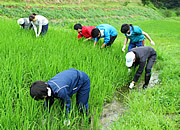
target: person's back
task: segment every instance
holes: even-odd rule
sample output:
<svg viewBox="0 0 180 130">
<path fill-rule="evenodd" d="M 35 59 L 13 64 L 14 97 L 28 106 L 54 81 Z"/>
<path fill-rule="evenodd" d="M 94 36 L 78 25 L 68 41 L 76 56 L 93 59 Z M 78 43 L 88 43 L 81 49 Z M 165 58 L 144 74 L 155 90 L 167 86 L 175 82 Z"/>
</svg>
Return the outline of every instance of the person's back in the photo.
<svg viewBox="0 0 180 130">
<path fill-rule="evenodd" d="M 96 26 L 82 26 L 82 35 L 87 38 L 91 37 L 92 39 L 91 33 L 92 29 L 96 28 L 94 27 Z"/>
<path fill-rule="evenodd" d="M 98 28 L 100 30 L 104 30 L 105 31 L 104 33 L 105 37 L 106 35 L 115 36 L 117 35 L 117 31 L 112 25 L 106 24 L 101 24 L 95 27 Z"/>
<path fill-rule="evenodd" d="M 45 16 L 35 14 L 34 12 L 33 15 L 32 13 L 29 17 L 29 21 L 30 20 L 33 26 L 36 36 L 37 37 L 39 37 L 40 33 L 43 37 L 47 32 L 48 30 L 49 20 L 48 22 L 47 18 L 43 17 Z M 39 26 L 39 31 L 37 34 L 37 26 Z"/>
<path fill-rule="evenodd" d="M 23 29 L 30 29 L 32 26 L 31 21 L 30 23 L 29 18 L 21 18 L 17 20 L 18 25 L 20 25 L 20 28 L 23 27 Z"/>
<path fill-rule="evenodd" d="M 143 72 L 143 71 L 145 67 L 145 84 L 143 85 L 143 89 L 146 89 L 150 79 L 151 75 L 151 71 L 152 67 L 156 60 L 157 55 L 155 50 L 151 47 L 136 47 L 138 48 L 134 48 L 129 51 L 126 55 L 126 66 L 129 67 L 133 66 L 134 65 L 135 67 L 139 65 L 139 66 L 133 79 L 133 80 L 130 85 L 129 88 L 133 88 L 133 87 L 135 83 L 135 81 L 136 83 Z"/>
<path fill-rule="evenodd" d="M 125 34 L 126 37 L 130 39 L 133 43 L 139 42 L 145 39 L 144 35 L 142 33 L 142 29 L 138 26 L 131 25 L 133 26 L 131 27 L 130 25 L 131 31 L 132 29 L 131 35 Z"/>
<path fill-rule="evenodd" d="M 151 56 L 156 54 L 156 52 L 152 47 L 148 47 L 144 46 L 146 47 L 137 47 L 130 50 L 131 51 L 133 51 L 136 55 L 137 60 L 141 62 L 145 62 L 147 58 L 149 58 Z"/>
<path fill-rule="evenodd" d="M 48 19 L 41 15 L 36 15 L 35 18 L 37 19 L 34 23 L 33 21 L 34 25 L 38 26 L 39 24 L 46 25 L 50 22 L 47 20 Z"/>
<path fill-rule="evenodd" d="M 84 72 L 71 68 L 72 69 L 70 69 L 63 71 L 56 75 L 47 82 L 51 87 L 54 93 L 55 92 L 56 92 L 63 88 L 66 88 L 68 92 L 68 95 L 71 96 L 79 89 L 83 83 L 83 82 L 89 78 Z M 75 90 L 76 90 L 76 91 L 72 91 Z"/>
<path fill-rule="evenodd" d="M 22 18 L 24 19 L 24 23 L 23 28 L 26 29 L 30 29 L 31 27 L 32 26 L 30 20 L 29 22 L 29 18 Z"/>
<path fill-rule="evenodd" d="M 101 44 L 103 45 L 99 48 L 101 48 L 105 47 L 106 49 L 106 46 L 111 46 L 116 38 L 117 36 L 117 31 L 112 25 L 106 24 L 101 24 L 97 26 L 95 26 L 97 27 L 93 29 L 91 33 L 91 35 L 94 39 L 95 38 L 94 46 L 96 46 L 97 43 L 100 38 L 104 38 L 104 44 Z"/>
</svg>

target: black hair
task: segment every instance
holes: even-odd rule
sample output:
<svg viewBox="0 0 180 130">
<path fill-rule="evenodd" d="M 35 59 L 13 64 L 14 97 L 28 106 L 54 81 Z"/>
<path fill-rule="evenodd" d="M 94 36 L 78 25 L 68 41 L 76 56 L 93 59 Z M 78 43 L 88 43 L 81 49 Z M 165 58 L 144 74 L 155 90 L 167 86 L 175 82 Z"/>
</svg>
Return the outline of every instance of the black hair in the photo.
<svg viewBox="0 0 180 130">
<path fill-rule="evenodd" d="M 94 38 L 95 38 L 99 35 L 100 31 L 98 28 L 94 28 L 91 32 L 91 36 Z"/>
<path fill-rule="evenodd" d="M 29 21 L 32 21 L 35 17 L 37 14 L 36 13 L 32 13 L 29 17 Z"/>
<path fill-rule="evenodd" d="M 82 25 L 79 23 L 74 25 L 74 30 L 82 29 Z"/>
<path fill-rule="evenodd" d="M 130 28 L 128 24 L 123 24 L 121 27 L 121 32 L 123 33 L 127 33 L 127 32 L 129 29 Z"/>
<path fill-rule="evenodd" d="M 133 30 L 133 25 L 131 24 L 123 24 L 121 27 L 121 32 L 124 33 L 128 33 L 126 32 L 130 29 L 130 25 L 131 26 Z"/>
<path fill-rule="evenodd" d="M 132 27 L 133 30 L 133 25 L 131 24 L 128 25 Z"/>
<path fill-rule="evenodd" d="M 32 15 L 36 16 L 37 14 L 36 13 L 32 13 Z"/>
<path fill-rule="evenodd" d="M 44 99 L 44 97 L 42 96 L 47 96 L 48 94 L 48 89 L 47 91 L 48 84 L 46 82 L 42 81 L 35 81 L 32 85 L 30 89 L 30 93 L 31 97 L 35 99 L 35 100 Z"/>
</svg>

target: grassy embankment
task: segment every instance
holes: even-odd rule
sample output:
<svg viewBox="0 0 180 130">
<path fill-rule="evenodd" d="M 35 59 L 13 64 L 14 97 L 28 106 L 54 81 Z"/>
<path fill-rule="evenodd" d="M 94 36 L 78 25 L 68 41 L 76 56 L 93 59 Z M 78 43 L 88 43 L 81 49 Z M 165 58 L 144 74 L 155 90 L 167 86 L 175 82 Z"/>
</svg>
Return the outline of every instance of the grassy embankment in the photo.
<svg viewBox="0 0 180 130">
<path fill-rule="evenodd" d="M 11 17 L 24 17 L 29 15 L 29 13 L 37 11 L 40 14 L 47 15 L 47 13 L 52 14 L 47 18 L 52 19 L 60 14 L 66 18 L 62 21 L 70 20 L 66 24 L 66 29 L 58 26 L 50 27 L 47 35 L 43 38 L 34 38 L 34 31 L 29 31 L 19 30 L 15 20 L 1 19 L 1 31 L 3 31 L 0 36 L 1 59 L 2 63 L 0 67 L 1 73 L 1 95 L 0 103 L 3 104 L 0 108 L 1 112 L 0 128 L 9 129 L 15 128 L 19 129 L 46 128 L 50 129 L 65 128 L 63 121 L 64 117 L 56 100 L 51 114 L 47 114 L 47 122 L 42 126 L 43 117 L 42 102 L 36 102 L 31 99 L 29 95 L 29 87 L 32 82 L 36 80 L 42 80 L 46 81 L 59 72 L 72 67 L 84 71 L 90 76 L 91 82 L 91 90 L 89 103 L 92 116 L 94 118 L 93 127 L 98 129 L 99 125 L 98 122 L 104 101 L 110 101 L 116 88 L 127 85 L 130 78 L 126 68 L 124 58 L 125 54 L 121 52 L 124 36 L 119 32 L 118 38 L 110 49 L 99 50 L 100 44 L 95 48 L 92 48 L 92 41 L 86 42 L 78 41 L 76 37 L 77 35 L 75 31 L 70 29 L 75 22 L 87 23 L 87 25 L 96 25 L 100 23 L 108 23 L 113 25 L 119 30 L 122 22 L 133 23 L 139 26 L 151 36 L 156 43 L 155 49 L 158 51 L 158 59 L 155 67 L 160 73 L 161 84 L 154 88 L 143 92 L 136 91 L 136 89 L 127 97 L 128 105 L 128 110 L 112 127 L 115 129 L 119 128 L 140 129 L 170 129 L 174 129 L 178 128 L 179 98 L 179 60 L 178 51 L 180 47 L 178 42 L 180 41 L 178 28 L 179 22 L 171 21 L 148 21 L 151 19 L 164 19 L 152 10 L 140 7 L 130 12 L 124 8 L 123 10 L 118 9 L 112 10 L 106 12 L 102 9 L 94 9 L 94 15 L 98 14 L 98 20 L 88 15 L 89 12 L 92 16 L 92 11 L 88 12 L 81 8 L 85 12 L 80 15 L 77 10 L 66 8 L 59 10 L 62 13 L 51 13 L 49 8 L 37 9 L 39 8 L 33 8 L 26 10 L 22 13 L 21 7 L 8 9 L 1 6 L 1 15 Z M 73 115 L 71 121 L 72 123 L 70 128 L 79 128 L 79 116 Z M 79 14 L 81 18 L 87 18 L 87 20 L 70 21 L 78 17 L 75 14 Z M 141 9 L 146 10 L 145 17 L 143 13 L 139 14 Z M 89 127 L 85 121 L 80 127 Z M 132 17 L 125 15 L 135 13 Z M 100 18 L 101 17 L 110 17 L 109 19 Z M 123 17 L 112 17 L 110 16 L 125 16 Z M 139 21 L 147 21 L 145 22 L 137 22 Z M 151 45 L 147 42 L 147 46 Z M 72 125 L 74 121 L 76 125 Z"/>
<path fill-rule="evenodd" d="M 157 52 L 158 56 L 157 61 L 155 68 L 159 73 L 159 78 L 161 82 L 153 88 L 143 92 L 139 92 L 138 89 L 132 91 L 127 98 L 129 108 L 125 114 L 116 122 L 112 126 L 112 128 L 133 129 L 179 129 L 180 118 L 179 114 L 180 110 L 179 104 L 180 102 L 179 98 L 180 94 L 179 95 L 180 89 L 180 66 L 179 68 L 180 60 L 179 52 L 180 48 L 180 37 L 179 26 L 178 26 L 180 22 L 167 20 L 169 21 L 157 21 L 139 22 L 135 24 L 141 25 L 143 29 L 147 31 L 154 40 L 156 42 L 156 46 L 154 47 Z"/>
<path fill-rule="evenodd" d="M 81 23 L 85 25 L 92 25 L 96 26 L 97 24 L 104 23 L 108 23 L 112 24 L 117 27 L 121 24 L 124 23 L 128 22 L 128 23 L 132 22 L 149 20 L 153 19 L 156 20 L 160 20 L 164 18 L 156 12 L 158 11 L 153 10 L 150 8 L 145 8 L 140 6 L 139 7 L 137 3 L 130 3 L 126 6 L 125 7 L 124 3 L 118 2 L 92 2 L 89 4 L 83 3 L 80 5 L 75 4 L 71 5 L 59 5 L 59 6 L 55 4 L 51 5 L 39 5 L 38 3 L 33 6 L 33 4 L 17 4 L 19 3 L 11 4 L 2 2 L 0 8 L 0 15 L 9 17 L 10 18 L 14 18 L 16 19 L 22 17 L 27 17 L 32 13 L 36 12 L 38 14 L 45 16 L 51 21 L 51 25 L 58 24 L 59 24 L 64 27 L 64 26 L 68 26 L 70 29 L 74 23 Z"/>
</svg>

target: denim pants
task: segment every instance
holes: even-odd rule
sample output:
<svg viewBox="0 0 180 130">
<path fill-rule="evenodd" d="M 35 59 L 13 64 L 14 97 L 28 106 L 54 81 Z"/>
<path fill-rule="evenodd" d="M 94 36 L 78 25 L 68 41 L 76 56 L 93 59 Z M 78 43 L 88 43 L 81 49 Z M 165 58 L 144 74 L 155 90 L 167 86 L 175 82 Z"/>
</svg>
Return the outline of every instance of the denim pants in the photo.
<svg viewBox="0 0 180 130">
<path fill-rule="evenodd" d="M 140 42 L 133 43 L 130 41 L 128 48 L 128 53 L 133 47 L 134 49 L 137 45 L 137 47 L 144 46 L 144 43 L 145 39 L 142 41 L 138 41 Z"/>
<path fill-rule="evenodd" d="M 48 27 L 48 23 L 47 25 L 43 25 L 42 28 L 41 36 L 42 35 L 43 36 L 47 33 Z"/>
</svg>

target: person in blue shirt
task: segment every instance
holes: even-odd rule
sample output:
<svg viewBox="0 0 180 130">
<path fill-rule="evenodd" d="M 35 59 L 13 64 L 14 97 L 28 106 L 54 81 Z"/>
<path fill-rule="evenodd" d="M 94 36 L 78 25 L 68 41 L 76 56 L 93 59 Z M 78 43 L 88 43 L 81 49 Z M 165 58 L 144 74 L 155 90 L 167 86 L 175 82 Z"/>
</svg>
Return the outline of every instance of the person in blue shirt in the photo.
<svg viewBox="0 0 180 130">
<path fill-rule="evenodd" d="M 95 27 L 91 32 L 91 35 L 94 39 L 95 37 L 94 47 L 95 47 L 97 43 L 100 38 L 104 38 L 104 42 L 102 46 L 100 47 L 102 48 L 107 46 L 111 46 L 116 38 L 117 36 L 117 31 L 112 25 L 106 24 L 101 24 L 97 26 L 96 25 L 96 29 Z"/>
<path fill-rule="evenodd" d="M 79 109 L 81 113 L 87 113 L 89 105 L 88 104 L 90 88 L 90 80 L 88 76 L 85 72 L 71 68 L 71 69 L 66 70 L 59 73 L 52 78 L 48 81 L 47 82 L 41 81 L 35 81 L 32 85 L 30 89 L 30 96 L 36 100 L 41 100 L 46 99 L 44 105 L 44 106 L 46 109 L 49 105 L 49 111 L 54 102 L 54 98 L 61 100 L 61 105 L 65 105 L 66 109 L 66 116 L 69 115 L 69 114 L 71 110 L 71 101 L 70 96 L 71 98 L 73 94 L 77 93 L 76 98 L 76 102 Z"/>
<path fill-rule="evenodd" d="M 134 49 L 137 45 L 137 47 L 144 46 L 145 37 L 150 41 L 151 45 L 153 45 L 154 47 L 155 43 L 154 42 L 146 32 L 142 31 L 142 29 L 140 27 L 132 25 L 133 24 L 123 24 L 121 27 L 121 32 L 125 34 L 126 37 L 125 38 L 124 45 L 122 49 L 123 52 L 125 52 L 126 44 L 127 46 L 128 39 L 130 39 L 130 40 L 128 48 L 128 53 L 133 47 Z"/>
</svg>

